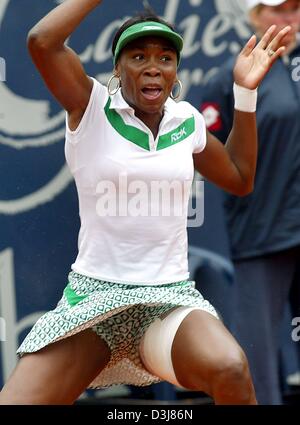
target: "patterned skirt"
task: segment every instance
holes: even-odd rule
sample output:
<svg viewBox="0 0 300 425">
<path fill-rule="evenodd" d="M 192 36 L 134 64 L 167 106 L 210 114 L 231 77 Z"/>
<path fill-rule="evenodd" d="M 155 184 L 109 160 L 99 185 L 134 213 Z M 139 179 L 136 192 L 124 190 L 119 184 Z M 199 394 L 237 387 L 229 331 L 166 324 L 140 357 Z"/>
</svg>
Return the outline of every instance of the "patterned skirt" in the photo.
<svg viewBox="0 0 300 425">
<path fill-rule="evenodd" d="M 139 355 L 139 344 L 143 335 L 152 322 L 158 317 L 177 306 L 194 306 L 206 311 L 217 317 L 217 313 L 213 307 L 195 288 L 195 281 L 184 281 L 159 285 L 131 285 L 108 282 L 87 277 L 72 271 L 69 275 L 69 280 L 62 297 L 55 309 L 46 313 L 38 320 L 17 351 L 18 355 L 35 352 L 52 343 L 75 334 L 86 329 L 91 328 L 102 338 L 106 341 L 111 351 L 111 356 L 107 365 L 91 383 L 88 388 L 101 388 L 119 384 L 126 384 L 140 386 L 144 386 L 160 382 L 160 378 L 153 375 L 144 368 Z"/>
</svg>

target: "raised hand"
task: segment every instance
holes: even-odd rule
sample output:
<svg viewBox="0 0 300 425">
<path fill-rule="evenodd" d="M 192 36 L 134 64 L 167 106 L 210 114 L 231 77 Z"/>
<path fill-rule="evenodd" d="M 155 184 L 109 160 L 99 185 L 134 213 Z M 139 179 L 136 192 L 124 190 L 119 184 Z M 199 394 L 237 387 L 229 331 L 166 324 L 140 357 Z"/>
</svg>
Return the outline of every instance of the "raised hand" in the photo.
<svg viewBox="0 0 300 425">
<path fill-rule="evenodd" d="M 289 25 L 283 29 L 274 37 L 274 33 L 276 29 L 276 25 L 272 25 L 266 32 L 257 45 L 256 44 L 256 36 L 253 35 L 242 50 L 237 59 L 234 70 L 234 81 L 239 85 L 249 89 L 256 89 L 277 58 L 282 55 L 285 50 L 285 46 L 282 46 L 282 41 L 286 34 L 290 31 L 291 27 Z"/>
</svg>

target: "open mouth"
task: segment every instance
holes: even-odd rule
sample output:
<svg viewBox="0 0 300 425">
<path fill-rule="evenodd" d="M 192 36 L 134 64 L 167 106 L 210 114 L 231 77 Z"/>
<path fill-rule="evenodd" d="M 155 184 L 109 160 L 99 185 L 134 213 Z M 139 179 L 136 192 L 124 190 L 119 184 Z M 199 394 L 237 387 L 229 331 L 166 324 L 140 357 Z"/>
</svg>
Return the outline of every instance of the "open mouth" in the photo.
<svg viewBox="0 0 300 425">
<path fill-rule="evenodd" d="M 146 87 L 142 89 L 142 92 L 145 98 L 149 100 L 154 100 L 158 99 L 162 92 L 162 89 L 159 87 Z"/>
</svg>

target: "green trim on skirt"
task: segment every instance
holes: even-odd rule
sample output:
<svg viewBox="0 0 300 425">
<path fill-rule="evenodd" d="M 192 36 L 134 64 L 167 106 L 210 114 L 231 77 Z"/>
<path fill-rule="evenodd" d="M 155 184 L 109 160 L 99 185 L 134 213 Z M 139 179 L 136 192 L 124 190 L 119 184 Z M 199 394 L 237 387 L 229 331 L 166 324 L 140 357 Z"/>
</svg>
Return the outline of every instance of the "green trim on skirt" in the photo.
<svg viewBox="0 0 300 425">
<path fill-rule="evenodd" d="M 185 281 L 159 285 L 129 285 L 102 281 L 79 274 L 72 271 L 68 277 L 69 281 L 55 309 L 46 313 L 38 320 L 17 351 L 18 355 L 35 352 L 50 344 L 75 334 L 86 329 L 91 328 L 102 338 L 106 341 L 111 351 L 111 358 L 106 366 L 88 387 L 91 388 L 101 388 L 121 384 L 144 386 L 160 382 L 160 378 L 151 374 L 144 368 L 139 355 L 139 343 L 144 333 L 154 320 L 176 306 L 196 306 L 219 318 L 213 306 L 195 289 L 195 281 Z"/>
</svg>

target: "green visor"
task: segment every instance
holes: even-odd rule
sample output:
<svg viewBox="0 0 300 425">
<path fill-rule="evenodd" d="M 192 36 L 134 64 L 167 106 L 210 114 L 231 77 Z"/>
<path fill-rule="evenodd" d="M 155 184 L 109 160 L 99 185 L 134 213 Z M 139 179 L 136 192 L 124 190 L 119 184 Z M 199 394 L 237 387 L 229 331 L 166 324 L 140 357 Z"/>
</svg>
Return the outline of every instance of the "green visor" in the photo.
<svg viewBox="0 0 300 425">
<path fill-rule="evenodd" d="M 136 39 L 147 36 L 153 36 L 151 35 L 162 37 L 170 41 L 173 45 L 176 50 L 178 58 L 178 65 L 180 61 L 180 54 L 182 50 L 183 46 L 183 38 L 177 33 L 171 29 L 167 26 L 158 22 L 152 21 L 145 21 L 147 22 L 138 23 L 131 26 L 122 33 L 118 41 L 114 54 L 114 64 L 116 65 L 117 61 L 122 50 L 127 44 Z"/>
</svg>

